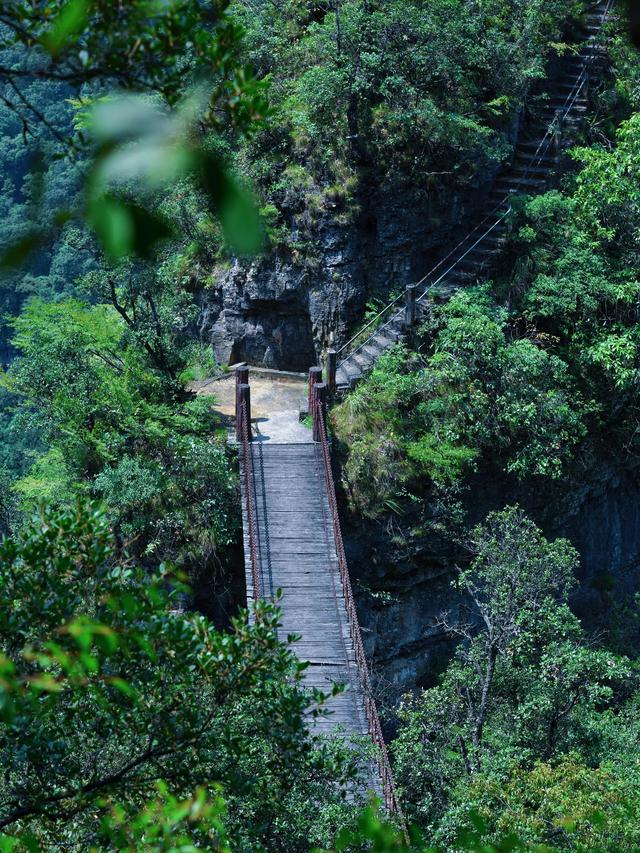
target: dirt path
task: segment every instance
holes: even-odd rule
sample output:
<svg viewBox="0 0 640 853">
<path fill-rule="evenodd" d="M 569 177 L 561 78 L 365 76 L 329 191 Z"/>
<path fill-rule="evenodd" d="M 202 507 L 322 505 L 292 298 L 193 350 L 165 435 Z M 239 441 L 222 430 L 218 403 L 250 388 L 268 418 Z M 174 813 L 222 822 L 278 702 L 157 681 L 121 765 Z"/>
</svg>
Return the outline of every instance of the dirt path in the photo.
<svg viewBox="0 0 640 853">
<path fill-rule="evenodd" d="M 306 443 L 311 441 L 311 430 L 299 421 L 299 412 L 306 407 L 307 381 L 303 376 L 297 377 L 293 374 L 279 375 L 272 372 L 262 372 L 250 370 L 250 382 L 252 427 L 255 441 L 278 443 Z M 235 375 L 232 371 L 223 378 L 193 382 L 190 387 L 200 395 L 211 395 L 214 399 L 214 410 L 223 415 L 231 425 L 235 412 Z"/>
</svg>

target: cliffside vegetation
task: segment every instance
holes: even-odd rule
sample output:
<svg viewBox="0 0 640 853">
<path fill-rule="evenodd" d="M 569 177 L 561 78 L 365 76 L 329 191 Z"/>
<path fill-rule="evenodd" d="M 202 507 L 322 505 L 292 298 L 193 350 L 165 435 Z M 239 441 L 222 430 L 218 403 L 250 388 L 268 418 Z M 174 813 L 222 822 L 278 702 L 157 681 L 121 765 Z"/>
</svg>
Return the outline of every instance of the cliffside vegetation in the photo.
<svg viewBox="0 0 640 853">
<path fill-rule="evenodd" d="M 559 189 L 517 202 L 504 264 L 495 278 L 435 305 L 412 343 L 381 356 L 372 374 L 332 414 L 349 513 L 363 521 L 411 518 L 410 537 L 435 531 L 452 543 L 455 605 L 438 622 L 455 651 L 431 686 L 403 698 L 391 753 L 411 836 L 367 807 L 356 780 L 371 759 L 371 746 L 314 738 L 306 729 L 308 714 L 323 713 L 328 696 L 302 690 L 304 667 L 278 632 L 277 602 L 217 625 L 193 609 L 192 589 L 229 570 L 240 527 L 235 461 L 220 420 L 187 383 L 222 370 L 197 332 L 201 297 L 226 263 L 276 250 L 302 262 L 315 254 L 314 224 L 321 213 L 346 230 L 356 226 L 371 186 L 452 193 L 472 189 L 510 155 L 522 99 L 555 58 L 573 50 L 564 39 L 588 5 L 582 0 L 399 0 L 324 2 L 225 0 L 114 3 L 107 0 L 16 0 L 0 8 L 0 362 L 0 850 L 299 851 L 634 851 L 640 846 L 637 648 L 613 632 L 592 636 L 569 608 L 580 557 L 567 539 L 549 540 L 518 506 L 501 506 L 476 526 L 467 517 L 469 483 L 481 474 L 539 489 L 577 477 L 597 459 L 637 466 L 640 182 L 639 64 L 620 21 L 611 27 L 609 75 L 592 95 L 593 116 Z"/>
<path fill-rule="evenodd" d="M 511 153 L 511 126 L 529 85 L 544 74 L 548 56 L 564 51 L 563 37 L 568 21 L 585 7 L 579 0 L 530 3 L 508 0 L 471 4 L 455 1 L 430 4 L 352 0 L 338 4 L 285 2 L 279 3 L 236 2 L 232 9 L 246 29 L 246 54 L 261 76 L 269 76 L 272 119 L 241 154 L 239 163 L 254 180 L 267 204 L 273 239 L 300 251 L 309 251 L 302 241 L 313 234 L 314 219 L 324 210 L 341 222 L 351 221 L 359 209 L 360 195 L 372 183 L 387 183 L 392 189 L 464 185 Z"/>
<path fill-rule="evenodd" d="M 552 843 L 552 849 L 632 850 L 638 843 L 637 756 L 634 747 L 637 722 L 637 663 L 593 643 L 567 605 L 569 591 L 574 584 L 579 555 L 565 539 L 549 543 L 518 508 L 508 507 L 472 530 L 467 544 L 474 557 L 457 580 L 470 605 L 443 617 L 443 630 L 460 640 L 454 658 L 437 686 L 407 698 L 400 707 L 401 730 L 395 745 L 398 776 L 406 791 L 407 804 L 445 847 L 455 849 L 455 840 L 465 827 L 470 807 L 486 822 L 486 838 L 497 839 L 501 830 L 515 831 L 525 844 Z"/>
<path fill-rule="evenodd" d="M 564 188 L 522 202 L 514 217 L 512 242 L 503 273 L 494 283 L 466 289 L 441 306 L 435 306 L 420 331 L 414 350 L 399 349 L 381 358 L 369 380 L 350 395 L 336 415 L 339 433 L 350 447 L 344 478 L 356 504 L 369 513 L 379 513 L 388 501 L 425 487 L 425 477 L 437 489 L 459 483 L 481 463 L 518 477 L 558 478 L 571 476 L 571 466 L 595 453 L 636 459 L 638 294 L 639 290 L 636 234 L 639 221 L 637 174 L 640 165 L 639 120 L 636 114 L 621 124 L 610 147 L 575 148 L 571 153 L 581 168 L 566 179 Z"/>
</svg>

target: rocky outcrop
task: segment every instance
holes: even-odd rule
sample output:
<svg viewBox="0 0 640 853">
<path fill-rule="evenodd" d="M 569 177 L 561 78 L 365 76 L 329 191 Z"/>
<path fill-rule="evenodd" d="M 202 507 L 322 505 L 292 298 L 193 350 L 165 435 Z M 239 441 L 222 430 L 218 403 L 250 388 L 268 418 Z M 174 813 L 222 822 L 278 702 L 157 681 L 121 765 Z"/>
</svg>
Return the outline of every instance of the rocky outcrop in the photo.
<svg viewBox="0 0 640 853">
<path fill-rule="evenodd" d="M 394 522 L 395 531 L 379 522 L 346 533 L 348 556 L 364 639 L 381 696 L 392 706 L 401 694 L 432 683 L 452 652 L 452 644 L 436 623 L 443 611 L 456 608 L 463 602 L 455 587 L 455 555 L 450 545 L 436 533 L 412 538 Z M 640 468 L 601 462 L 579 480 L 549 488 L 533 482 L 521 485 L 485 471 L 470 486 L 469 517 L 472 524 L 482 519 L 489 511 L 517 502 L 536 520 L 549 538 L 567 537 L 580 553 L 579 585 L 572 597 L 571 606 L 588 630 L 616 631 L 630 640 L 637 640 L 638 625 L 623 618 L 625 604 L 633 607 L 634 597 L 640 588 Z"/>
<path fill-rule="evenodd" d="M 342 222 L 334 209 L 322 211 L 304 235 L 293 228 L 291 242 L 305 245 L 305 255 L 289 249 L 277 249 L 252 262 L 236 261 L 218 276 L 215 288 L 201 292 L 200 340 L 211 342 L 217 359 L 222 365 L 245 361 L 257 366 L 304 371 L 319 360 L 326 348 L 343 344 L 361 320 L 368 300 L 375 296 L 385 301 L 391 293 L 420 278 L 429 266 L 437 248 L 450 242 L 452 229 L 473 216 L 484 194 L 477 190 L 489 188 L 494 173 L 486 173 L 462 194 L 455 195 L 441 187 L 433 191 L 387 187 L 362 190 L 357 201 L 358 214 L 348 223 Z"/>
</svg>

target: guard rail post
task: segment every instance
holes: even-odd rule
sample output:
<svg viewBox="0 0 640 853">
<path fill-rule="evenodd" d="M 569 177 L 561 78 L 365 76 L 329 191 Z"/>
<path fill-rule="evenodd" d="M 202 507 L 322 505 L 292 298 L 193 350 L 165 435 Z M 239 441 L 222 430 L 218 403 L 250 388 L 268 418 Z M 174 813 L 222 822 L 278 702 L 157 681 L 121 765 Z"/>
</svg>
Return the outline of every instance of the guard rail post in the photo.
<svg viewBox="0 0 640 853">
<path fill-rule="evenodd" d="M 238 409 L 238 416 L 236 424 L 236 438 L 238 442 L 242 442 L 243 438 L 244 419 L 246 418 L 248 441 L 252 441 L 251 426 L 250 387 L 248 383 L 242 383 L 238 385 L 237 405 Z"/>
<path fill-rule="evenodd" d="M 316 382 L 313 387 L 313 399 L 312 403 L 313 423 L 313 439 L 316 443 L 321 441 L 327 410 L 327 384 L 323 382 Z"/>
<path fill-rule="evenodd" d="M 239 403 L 239 386 L 242 384 L 249 384 L 249 367 L 239 367 L 235 369 L 235 411 L 236 433 L 237 435 L 237 428 L 241 415 Z"/>
<path fill-rule="evenodd" d="M 415 325 L 416 319 L 416 295 L 417 285 L 407 285 L 405 292 L 405 325 L 407 328 L 411 328 Z"/>
<path fill-rule="evenodd" d="M 325 380 L 328 387 L 328 391 L 331 396 L 335 393 L 336 383 L 337 361 L 337 352 L 333 349 L 329 349 L 326 354 L 326 373 Z"/>
<path fill-rule="evenodd" d="M 563 113 L 562 107 L 555 110 L 555 118 L 554 116 L 555 128 L 553 138 L 553 145 L 556 155 L 560 155 L 562 137 Z"/>
<path fill-rule="evenodd" d="M 313 391 L 315 384 L 322 382 L 322 368 L 318 366 L 314 366 L 309 369 L 308 407 L 309 414 L 313 413 L 314 400 Z"/>
</svg>

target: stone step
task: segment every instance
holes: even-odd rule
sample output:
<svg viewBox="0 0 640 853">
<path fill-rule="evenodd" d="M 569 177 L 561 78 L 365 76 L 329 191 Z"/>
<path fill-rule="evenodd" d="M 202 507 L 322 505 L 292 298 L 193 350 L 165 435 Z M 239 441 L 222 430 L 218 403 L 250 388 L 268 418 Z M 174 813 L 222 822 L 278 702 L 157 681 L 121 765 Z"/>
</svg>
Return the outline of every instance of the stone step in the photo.
<svg viewBox="0 0 640 853">
<path fill-rule="evenodd" d="M 548 175 L 550 168 L 549 162 L 541 163 L 532 155 L 531 157 L 523 157 L 519 156 L 515 158 L 509 170 L 508 174 L 519 174 L 527 171 L 532 175 Z M 550 160 L 554 158 L 547 158 Z"/>
<path fill-rule="evenodd" d="M 474 267 L 480 269 L 494 264 L 498 258 L 500 253 L 497 251 L 474 251 L 469 253 L 460 264 L 465 268 L 470 268 Z"/>
<path fill-rule="evenodd" d="M 550 105 L 554 110 L 559 109 L 568 109 L 572 113 L 583 113 L 587 111 L 587 107 L 586 103 L 579 103 L 577 98 L 573 104 L 568 103 L 563 97 L 562 99 L 555 99 L 550 102 Z"/>
<path fill-rule="evenodd" d="M 505 236 L 495 235 L 495 231 L 483 238 L 483 245 L 484 245 L 494 250 L 497 254 L 501 253 L 508 242 L 507 238 Z"/>
<path fill-rule="evenodd" d="M 565 81 L 558 82 L 554 88 L 555 89 L 550 90 L 549 94 L 555 91 L 559 92 L 568 93 L 574 90 L 578 82 L 577 78 L 573 78 Z"/>
<path fill-rule="evenodd" d="M 384 333 L 378 332 L 373 336 L 372 340 L 376 342 L 383 350 L 393 346 L 400 340 L 400 335 L 390 331 Z"/>
<path fill-rule="evenodd" d="M 388 331 L 392 333 L 398 333 L 402 335 L 404 331 L 404 312 L 401 308 L 393 317 L 384 324 L 384 331 Z"/>
<path fill-rule="evenodd" d="M 384 350 L 376 344 L 372 338 L 370 341 L 365 344 L 361 349 L 368 354 L 372 360 L 375 360 Z"/>
<path fill-rule="evenodd" d="M 548 105 L 560 101 L 559 106 L 566 102 L 567 104 L 572 97 L 576 94 L 576 103 L 581 103 L 586 104 L 587 100 L 583 87 L 582 79 L 577 78 L 566 83 L 567 85 L 557 89 L 553 89 L 546 93 L 544 103 Z"/>
<path fill-rule="evenodd" d="M 452 272 L 456 281 L 461 284 L 466 285 L 477 279 L 481 272 L 477 265 L 466 265 L 464 261 L 461 261 Z"/>
<path fill-rule="evenodd" d="M 476 282 L 485 275 L 485 270 L 481 267 L 477 265 L 465 266 L 463 262 L 456 268 L 456 279 L 455 279 L 457 286 L 467 286 Z"/>
<path fill-rule="evenodd" d="M 489 250 L 481 244 L 464 257 L 464 258 L 459 262 L 467 267 L 478 266 L 484 266 L 489 265 L 496 261 L 500 253 L 496 250 Z"/>
<path fill-rule="evenodd" d="M 361 377 L 361 372 L 359 368 L 353 362 L 351 357 L 348 357 L 343 363 L 342 361 L 341 367 L 346 376 L 348 382 L 351 383 L 355 378 L 356 380 Z"/>
<path fill-rule="evenodd" d="M 547 92 L 544 103 L 549 105 L 562 106 L 565 102 L 567 105 L 575 97 L 574 104 L 587 105 L 587 98 L 584 89 L 584 84 L 582 75 L 577 75 L 576 77 L 569 80 L 565 86 Z"/>
<path fill-rule="evenodd" d="M 514 168 L 525 168 L 531 166 L 534 168 L 538 167 L 542 169 L 554 168 L 558 162 L 558 157 L 555 151 L 550 148 L 543 148 L 536 155 L 535 149 L 527 152 L 516 150 L 516 155 L 513 162 Z"/>
<path fill-rule="evenodd" d="M 584 90 L 584 86 L 581 80 L 575 79 L 571 79 L 566 85 L 550 91 L 546 93 L 546 98 L 544 104 L 549 105 L 556 100 L 562 103 L 568 103 L 573 96 L 577 91 L 576 103 L 587 104 L 587 99 Z"/>
<path fill-rule="evenodd" d="M 518 145 L 518 150 L 528 152 L 535 153 L 539 146 L 542 141 L 542 137 L 538 137 L 528 140 L 522 140 Z"/>
<path fill-rule="evenodd" d="M 566 74 L 561 78 L 563 83 L 569 83 L 576 84 L 584 74 L 587 63 L 586 59 L 579 58 L 575 60 L 572 60 L 566 67 Z"/>
<path fill-rule="evenodd" d="M 370 356 L 363 348 L 350 356 L 350 359 L 363 374 L 371 368 L 375 362 L 375 357 Z"/>
<path fill-rule="evenodd" d="M 484 260 L 493 255 L 497 255 L 499 252 L 499 248 L 494 243 L 488 242 L 488 238 L 493 232 L 485 237 L 483 237 L 474 245 L 469 245 L 465 251 L 469 253 L 464 255 L 467 258 L 472 258 L 475 260 Z"/>
<path fill-rule="evenodd" d="M 370 357 L 373 360 L 377 359 L 384 350 L 383 348 L 377 345 L 372 338 L 368 343 L 363 346 L 363 351 L 367 353 Z"/>
<path fill-rule="evenodd" d="M 345 390 L 349 388 L 349 381 L 347 376 L 340 366 L 336 371 L 336 387 L 340 390 Z"/>
<path fill-rule="evenodd" d="M 564 119 L 562 129 L 564 134 L 568 131 L 572 131 L 579 127 L 583 124 L 584 118 L 585 117 L 569 115 Z"/>
</svg>

